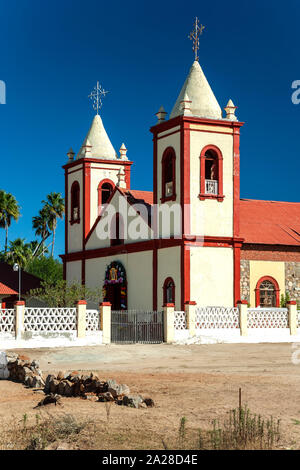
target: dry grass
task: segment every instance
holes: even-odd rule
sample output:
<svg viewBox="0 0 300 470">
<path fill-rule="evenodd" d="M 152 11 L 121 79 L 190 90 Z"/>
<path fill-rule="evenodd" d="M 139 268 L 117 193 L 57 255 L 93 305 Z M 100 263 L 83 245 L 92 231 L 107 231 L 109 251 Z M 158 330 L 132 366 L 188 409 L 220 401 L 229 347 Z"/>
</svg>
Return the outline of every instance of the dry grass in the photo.
<svg viewBox="0 0 300 470">
<path fill-rule="evenodd" d="M 109 426 L 110 416 L 110 406 L 106 410 L 106 421 L 101 422 L 88 419 L 82 420 L 76 418 L 71 414 L 62 414 L 56 417 L 47 413 L 42 416 L 38 414 L 35 415 L 35 422 L 29 423 L 26 415 L 19 421 L 13 420 L 1 437 L 1 449 L 39 450 L 60 448 L 89 450 L 94 449 L 164 449 L 168 450 L 181 449 L 266 449 L 273 449 L 278 447 L 280 439 L 280 424 L 272 418 L 265 420 L 258 415 L 252 415 L 246 405 L 243 409 L 231 410 L 221 424 L 213 419 L 211 428 L 203 430 L 193 428 L 189 428 L 186 418 L 182 417 L 180 421 L 179 428 L 167 433 L 163 436 L 158 432 L 143 428 L 137 432 L 129 427 L 117 429 Z"/>
</svg>

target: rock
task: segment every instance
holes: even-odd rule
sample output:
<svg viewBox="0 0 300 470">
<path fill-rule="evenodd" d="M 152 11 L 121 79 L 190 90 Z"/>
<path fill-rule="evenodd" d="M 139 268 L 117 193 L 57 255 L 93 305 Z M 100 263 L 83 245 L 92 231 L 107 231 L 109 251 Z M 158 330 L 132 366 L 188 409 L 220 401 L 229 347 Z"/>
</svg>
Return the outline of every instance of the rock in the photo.
<svg viewBox="0 0 300 470">
<path fill-rule="evenodd" d="M 7 379 L 9 376 L 9 370 L 7 366 L 8 362 L 6 353 L 1 351 L 0 354 L 0 379 Z"/>
<path fill-rule="evenodd" d="M 55 376 L 50 374 L 46 377 L 46 378 L 44 390 L 44 391 L 47 395 L 50 391 L 50 383 L 54 378 L 55 380 Z"/>
<path fill-rule="evenodd" d="M 65 372 L 61 371 L 59 371 L 57 375 L 57 380 L 63 380 L 65 377 Z"/>
<path fill-rule="evenodd" d="M 45 383 L 42 377 L 38 375 L 37 375 L 32 378 L 32 388 L 37 388 L 41 389 L 44 388 L 45 384 Z"/>
<path fill-rule="evenodd" d="M 24 383 L 27 387 L 32 388 L 33 386 L 33 376 L 27 375 L 25 378 Z"/>
<path fill-rule="evenodd" d="M 55 393 L 57 392 L 58 386 L 60 382 L 57 379 L 53 378 L 49 384 L 49 392 L 54 394 Z"/>
<path fill-rule="evenodd" d="M 154 406 L 154 401 L 150 398 L 145 398 L 144 400 L 144 404 L 145 403 L 147 407 L 154 407 L 155 405 Z"/>
<path fill-rule="evenodd" d="M 30 362 L 30 358 L 28 356 L 24 355 L 20 355 L 19 354 L 18 359 L 25 362 Z"/>
<path fill-rule="evenodd" d="M 117 385 L 118 385 L 116 381 L 112 379 L 111 379 L 107 380 L 107 382 L 108 388 L 112 388 Z"/>
<path fill-rule="evenodd" d="M 116 384 L 115 386 L 109 387 L 108 388 L 108 392 L 110 392 L 113 396 L 114 398 L 123 396 L 127 395 L 127 397 L 130 393 L 130 390 L 128 386 L 125 384 L 119 384 L 121 385 Z"/>
<path fill-rule="evenodd" d="M 95 382 L 96 390 L 95 388 L 95 393 L 104 393 L 108 391 L 108 387 L 107 382 L 100 381 L 96 381 L 98 382 Z"/>
<path fill-rule="evenodd" d="M 98 401 L 98 396 L 94 393 L 84 393 L 82 397 L 84 399 L 86 399 L 92 401 Z"/>
<path fill-rule="evenodd" d="M 146 403 L 145 402 L 141 402 L 140 404 L 139 402 L 138 408 L 142 408 L 146 409 L 147 407 Z"/>
<path fill-rule="evenodd" d="M 114 401 L 114 398 L 110 392 L 107 392 L 99 394 L 98 399 L 99 402 L 110 402 Z"/>
<path fill-rule="evenodd" d="M 61 399 L 58 395 L 54 394 L 47 394 L 45 398 L 38 403 L 37 407 L 40 406 L 44 406 L 53 403 L 60 405 L 61 405 Z"/>
<path fill-rule="evenodd" d="M 31 363 L 30 367 L 35 370 L 38 370 L 39 368 L 39 363 L 36 361 L 34 359 Z"/>
<path fill-rule="evenodd" d="M 139 408 L 139 405 L 145 400 L 140 395 L 134 396 L 126 396 L 126 394 L 123 398 L 123 404 L 124 406 L 128 406 L 136 408 Z"/>
</svg>

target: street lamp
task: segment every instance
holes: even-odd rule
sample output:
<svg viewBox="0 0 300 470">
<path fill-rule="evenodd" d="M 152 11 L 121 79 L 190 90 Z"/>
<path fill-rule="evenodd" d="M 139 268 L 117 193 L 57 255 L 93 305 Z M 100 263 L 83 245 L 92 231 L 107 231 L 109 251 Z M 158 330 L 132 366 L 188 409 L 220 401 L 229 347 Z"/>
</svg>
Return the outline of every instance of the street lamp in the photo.
<svg viewBox="0 0 300 470">
<path fill-rule="evenodd" d="M 13 265 L 13 269 L 15 272 L 19 271 L 19 300 L 20 302 L 21 292 L 21 268 L 18 263 L 16 263 Z"/>
</svg>

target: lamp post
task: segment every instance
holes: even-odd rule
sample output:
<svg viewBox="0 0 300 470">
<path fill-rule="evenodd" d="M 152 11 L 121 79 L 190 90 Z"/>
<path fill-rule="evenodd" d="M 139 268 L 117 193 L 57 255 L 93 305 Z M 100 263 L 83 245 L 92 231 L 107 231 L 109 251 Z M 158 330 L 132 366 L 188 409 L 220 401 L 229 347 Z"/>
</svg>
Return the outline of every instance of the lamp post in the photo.
<svg viewBox="0 0 300 470">
<path fill-rule="evenodd" d="M 16 263 L 13 265 L 13 269 L 15 272 L 19 271 L 19 300 L 20 302 L 21 292 L 21 268 L 18 263 Z"/>
</svg>

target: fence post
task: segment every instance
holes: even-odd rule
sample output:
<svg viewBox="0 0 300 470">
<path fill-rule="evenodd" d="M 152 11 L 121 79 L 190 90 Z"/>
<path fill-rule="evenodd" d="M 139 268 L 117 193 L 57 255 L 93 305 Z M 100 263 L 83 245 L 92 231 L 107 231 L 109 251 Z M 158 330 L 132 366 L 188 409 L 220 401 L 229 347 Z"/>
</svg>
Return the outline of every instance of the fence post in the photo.
<svg viewBox="0 0 300 470">
<path fill-rule="evenodd" d="M 246 336 L 248 335 L 247 320 L 248 306 L 248 302 L 245 300 L 239 300 L 237 303 L 237 305 L 239 310 L 239 314 L 240 332 L 241 336 Z"/>
<path fill-rule="evenodd" d="M 196 311 L 196 302 L 194 301 L 188 301 L 186 302 L 185 303 L 185 310 L 186 318 L 187 328 L 189 331 L 189 336 L 191 337 L 195 336 L 196 332 L 196 317 L 195 319 Z"/>
<path fill-rule="evenodd" d="M 174 340 L 175 329 L 174 322 L 174 304 L 172 303 L 167 303 L 163 305 L 163 309 L 164 333 L 164 341 L 167 343 L 172 343 Z"/>
<path fill-rule="evenodd" d="M 25 302 L 23 301 L 16 301 L 14 305 L 15 309 L 15 335 L 16 339 L 22 339 L 24 334 L 24 320 L 25 306 Z"/>
<path fill-rule="evenodd" d="M 100 303 L 100 321 L 102 333 L 102 343 L 105 344 L 110 344 L 111 342 L 111 303 L 109 302 L 104 302 Z"/>
<path fill-rule="evenodd" d="M 82 338 L 86 336 L 86 310 L 87 302 L 84 300 L 79 300 L 77 303 L 77 336 L 78 338 Z"/>
<path fill-rule="evenodd" d="M 291 301 L 287 301 L 288 315 L 288 317 L 290 332 L 291 335 L 297 335 L 297 328 L 298 324 L 297 313 L 297 302 L 292 300 Z"/>
</svg>

